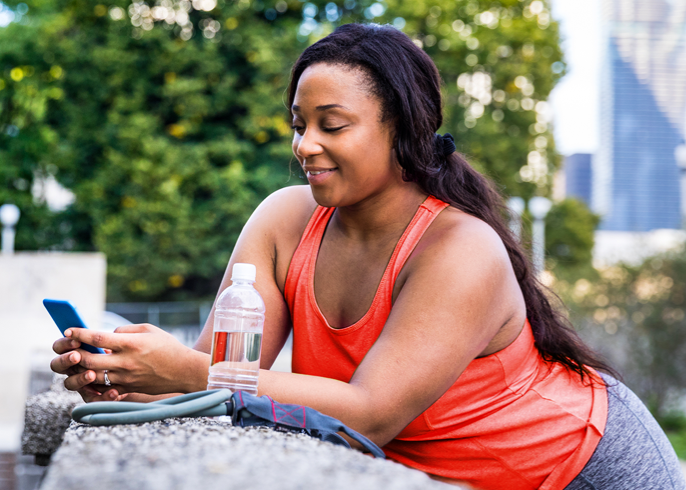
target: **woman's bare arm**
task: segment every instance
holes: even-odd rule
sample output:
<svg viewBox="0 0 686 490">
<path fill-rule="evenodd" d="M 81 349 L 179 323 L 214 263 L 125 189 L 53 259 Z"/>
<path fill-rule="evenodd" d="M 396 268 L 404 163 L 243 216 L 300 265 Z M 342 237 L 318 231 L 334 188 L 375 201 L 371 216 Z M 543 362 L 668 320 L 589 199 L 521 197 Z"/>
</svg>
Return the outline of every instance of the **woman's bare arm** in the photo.
<svg viewBox="0 0 686 490">
<path fill-rule="evenodd" d="M 316 204 L 312 198 L 308 187 L 299 186 L 294 188 L 287 188 L 273 194 L 264 201 L 255 211 L 241 233 L 224 275 L 217 297 L 231 284 L 231 271 L 234 263 L 250 263 L 256 265 L 257 275 L 255 286 L 265 302 L 266 312 L 260 365 L 264 369 L 269 369 L 278 355 L 288 337 L 291 327 L 290 315 L 283 294 L 283 289 L 288 266 Z M 200 336 L 194 347 L 198 351 L 210 353 L 216 300 Z"/>
<path fill-rule="evenodd" d="M 260 372 L 259 394 L 267 394 L 281 402 L 304 404 L 335 417 L 367 436 L 380 445 L 386 444 L 449 389 L 471 361 L 484 351 L 505 324 L 513 320 L 519 325 L 514 337 L 525 320 L 524 305 L 506 251 L 494 231 L 480 221 L 470 218 L 461 229 L 426 238 L 407 264 L 410 269 L 383 331 L 360 365 L 349 383 L 329 379 L 283 373 Z"/>
<path fill-rule="evenodd" d="M 79 391 L 87 401 L 105 400 L 117 395 L 132 392 L 152 394 L 196 391 L 206 389 L 214 312 L 214 307 L 193 350 L 184 347 L 170 335 L 151 325 L 133 325 L 120 328 L 115 334 L 91 331 L 70 330 L 70 337 L 57 341 L 53 348 L 59 354 L 50 364 L 55 372 L 69 374 L 65 384 L 68 389 Z M 248 262 L 257 266 L 257 280 L 255 286 L 264 299 L 267 311 L 266 315 L 261 365 L 264 369 L 270 367 L 287 339 L 290 328 L 290 316 L 282 292 L 289 261 L 316 205 L 307 187 L 299 186 L 283 189 L 273 194 L 257 208 L 244 228 L 234 250 L 218 295 L 230 284 L 230 270 L 235 262 Z M 104 356 L 93 355 L 81 350 L 74 350 L 73 340 L 111 346 L 112 355 Z M 107 390 L 103 385 L 105 368 L 115 386 Z"/>
</svg>

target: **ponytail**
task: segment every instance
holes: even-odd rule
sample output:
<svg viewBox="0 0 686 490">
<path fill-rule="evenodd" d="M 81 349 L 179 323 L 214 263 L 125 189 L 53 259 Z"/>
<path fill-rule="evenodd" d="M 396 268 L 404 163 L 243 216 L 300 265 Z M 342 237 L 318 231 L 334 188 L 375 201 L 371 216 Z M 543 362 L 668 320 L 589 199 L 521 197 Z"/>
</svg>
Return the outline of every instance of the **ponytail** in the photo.
<svg viewBox="0 0 686 490">
<path fill-rule="evenodd" d="M 445 166 L 441 166 L 441 171 L 437 172 L 426 169 L 415 169 L 414 179 L 425 192 L 485 222 L 495 230 L 504 244 L 511 262 L 525 301 L 527 317 L 531 325 L 537 349 L 546 361 L 559 363 L 576 373 L 583 379 L 590 374 L 588 367 L 619 377 L 617 373 L 582 341 L 565 315 L 554 309 L 548 297 L 555 294 L 541 283 L 532 272 L 532 267 L 519 242 L 506 224 L 504 218 L 506 211 L 502 198 L 489 180 L 472 168 L 460 154 L 454 153 L 444 157 Z"/>
</svg>

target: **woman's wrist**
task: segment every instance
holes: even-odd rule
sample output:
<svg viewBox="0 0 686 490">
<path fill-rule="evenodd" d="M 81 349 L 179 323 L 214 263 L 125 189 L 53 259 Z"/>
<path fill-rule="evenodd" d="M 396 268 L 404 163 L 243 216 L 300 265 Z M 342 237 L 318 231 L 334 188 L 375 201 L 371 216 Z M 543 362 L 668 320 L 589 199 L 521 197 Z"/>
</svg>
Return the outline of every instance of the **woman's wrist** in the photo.
<svg viewBox="0 0 686 490">
<path fill-rule="evenodd" d="M 201 391 L 206 390 L 210 359 L 210 355 L 206 353 L 193 349 L 189 349 L 185 362 L 183 363 L 184 367 L 183 372 L 187 374 L 180 379 L 179 391 L 186 393 Z"/>
</svg>

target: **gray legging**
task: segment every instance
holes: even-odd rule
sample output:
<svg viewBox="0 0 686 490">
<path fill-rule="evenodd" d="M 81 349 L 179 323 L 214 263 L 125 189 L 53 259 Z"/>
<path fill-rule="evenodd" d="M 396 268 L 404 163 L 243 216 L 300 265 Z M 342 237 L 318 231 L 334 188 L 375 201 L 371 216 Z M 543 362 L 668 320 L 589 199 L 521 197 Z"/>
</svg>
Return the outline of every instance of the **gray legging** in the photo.
<svg viewBox="0 0 686 490">
<path fill-rule="evenodd" d="M 608 417 L 605 432 L 590 460 L 573 481 L 567 486 L 565 490 L 649 490 L 686 490 L 686 482 L 678 459 L 666 436 L 650 413 L 634 393 L 622 383 L 607 375 L 602 375 L 608 386 Z"/>
</svg>

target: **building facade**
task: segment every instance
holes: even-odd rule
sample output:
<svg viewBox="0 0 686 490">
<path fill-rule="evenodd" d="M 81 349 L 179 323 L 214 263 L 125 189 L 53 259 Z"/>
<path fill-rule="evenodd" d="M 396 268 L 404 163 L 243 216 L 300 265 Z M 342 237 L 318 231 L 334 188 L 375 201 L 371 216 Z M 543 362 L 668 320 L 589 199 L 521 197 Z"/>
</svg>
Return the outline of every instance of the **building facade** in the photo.
<svg viewBox="0 0 686 490">
<path fill-rule="evenodd" d="M 565 196 L 578 199 L 590 206 L 591 200 L 592 170 L 591 168 L 592 154 L 578 153 L 569 156 L 564 159 L 565 191 Z"/>
<path fill-rule="evenodd" d="M 601 230 L 642 232 L 658 229 L 681 229 L 679 170 L 675 155 L 676 147 L 683 141 L 686 122 L 686 0 L 604 0 L 605 55 L 601 91 L 601 126 L 600 149 L 593 159 L 592 209 L 602 215 Z"/>
</svg>

